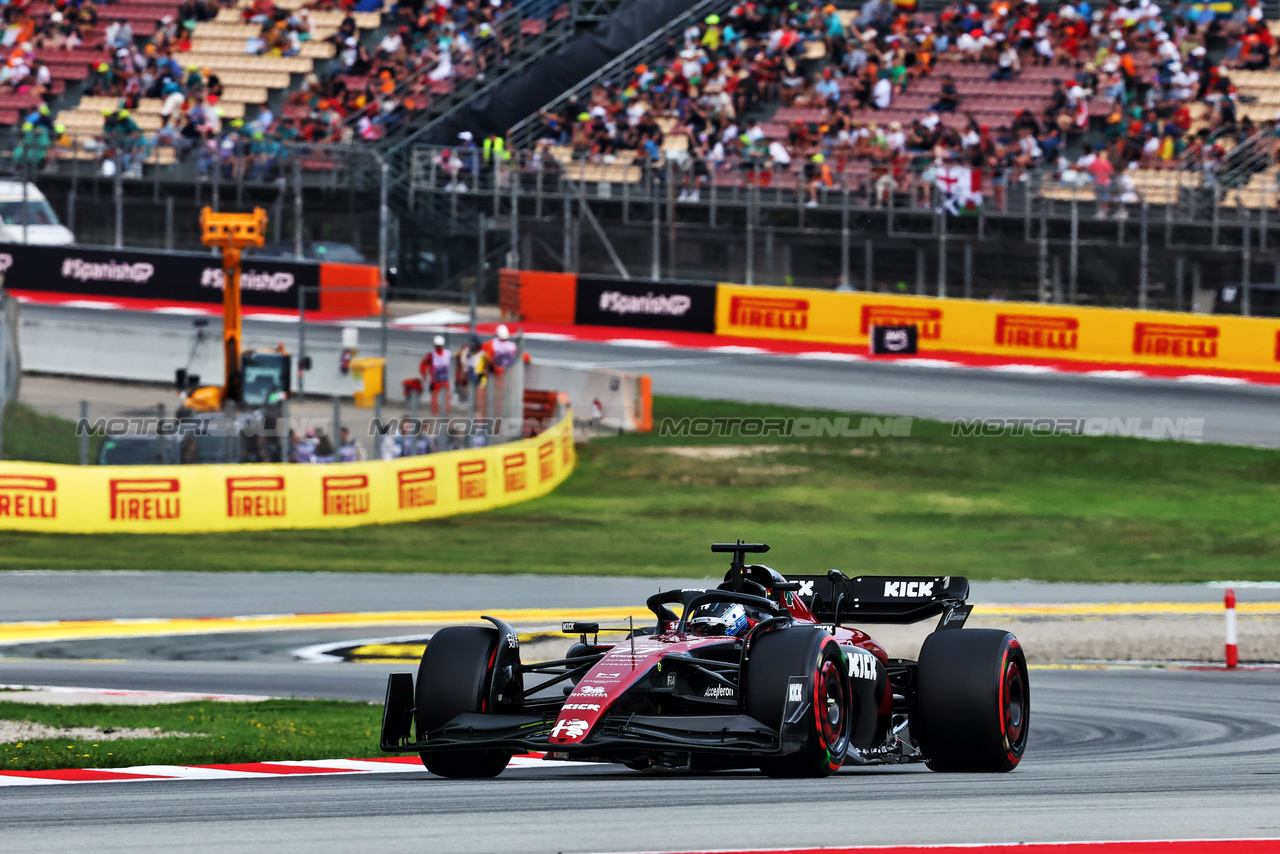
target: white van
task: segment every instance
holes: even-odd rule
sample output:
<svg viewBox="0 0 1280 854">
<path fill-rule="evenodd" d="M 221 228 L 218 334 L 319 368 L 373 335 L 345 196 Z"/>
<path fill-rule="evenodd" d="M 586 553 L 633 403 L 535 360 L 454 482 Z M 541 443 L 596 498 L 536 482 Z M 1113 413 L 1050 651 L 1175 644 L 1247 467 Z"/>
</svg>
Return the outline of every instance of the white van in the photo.
<svg viewBox="0 0 1280 854">
<path fill-rule="evenodd" d="M 26 243 L 44 245 L 68 245 L 76 242 L 73 233 L 61 224 L 46 198 L 35 185 L 29 182 L 25 182 L 25 197 L 23 181 L 0 180 L 0 242 L 11 243 Z"/>
</svg>

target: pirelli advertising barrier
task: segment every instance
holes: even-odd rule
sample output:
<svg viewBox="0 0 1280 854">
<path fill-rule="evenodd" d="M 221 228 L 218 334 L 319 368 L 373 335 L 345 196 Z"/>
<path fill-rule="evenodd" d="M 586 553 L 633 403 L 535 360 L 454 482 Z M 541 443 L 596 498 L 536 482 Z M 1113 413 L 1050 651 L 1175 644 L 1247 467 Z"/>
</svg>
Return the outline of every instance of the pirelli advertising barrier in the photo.
<svg viewBox="0 0 1280 854">
<path fill-rule="evenodd" d="M 160 466 L 72 466 L 0 461 L 0 530 L 76 533 L 188 533 L 250 530 L 332 528 L 413 521 L 487 510 L 545 495 L 567 478 L 575 463 L 571 414 L 539 436 L 496 446 L 393 460 L 335 464 Z"/>
<path fill-rule="evenodd" d="M 1248 371 L 1280 371 L 1280 320 L 968 300 L 940 299 L 783 288 L 749 287 L 723 284 L 717 287 L 716 333 L 730 336 L 849 345 L 867 345 L 874 326 L 916 326 L 920 352 L 956 352 L 1018 358 L 1060 359 L 1119 364 Z"/>
<path fill-rule="evenodd" d="M 932 298 L 794 288 L 644 282 L 613 283 L 565 274 L 503 271 L 502 309 L 532 322 L 571 323 L 697 332 L 705 330 L 704 307 L 714 300 L 714 334 L 721 336 L 869 348 L 873 327 L 914 327 L 920 354 L 953 352 L 1013 359 L 1071 360 L 1080 362 L 1215 371 L 1280 372 L 1280 319 L 1044 305 L 1040 304 Z"/>
</svg>

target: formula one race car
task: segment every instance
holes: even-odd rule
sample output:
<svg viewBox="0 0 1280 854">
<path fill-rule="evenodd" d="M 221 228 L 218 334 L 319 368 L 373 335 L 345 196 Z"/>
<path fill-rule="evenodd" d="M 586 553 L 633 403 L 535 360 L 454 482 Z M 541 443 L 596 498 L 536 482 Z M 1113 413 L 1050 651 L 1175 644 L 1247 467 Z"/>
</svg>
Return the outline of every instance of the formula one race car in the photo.
<svg viewBox="0 0 1280 854">
<path fill-rule="evenodd" d="M 683 589 L 658 593 L 647 600 L 657 625 L 628 630 L 619 644 L 598 644 L 599 624 L 566 622 L 563 631 L 581 636 L 563 659 L 522 664 L 517 633 L 500 619 L 484 617 L 492 626 L 445 627 L 430 639 L 416 676 L 400 672 L 389 677 L 381 734 L 383 751 L 419 753 L 427 770 L 444 777 L 492 778 L 502 771 L 516 752 L 543 751 L 548 759 L 617 762 L 635 769 L 717 769 L 757 767 L 770 776 L 826 776 L 844 765 L 924 762 L 937 771 L 1010 771 L 1021 761 L 1028 737 L 1029 691 L 1027 664 L 1018 640 L 1006 631 L 962 628 L 972 608 L 965 578 L 860 576 L 851 579 L 835 569 L 822 576 L 784 576 L 767 566 L 745 563 L 745 554 L 767 552 L 767 545 L 714 544 L 711 550 L 734 555 L 725 582 L 715 589 Z M 846 624 L 911 623 L 937 616 L 941 621 L 923 644 L 918 661 L 891 658 L 869 635 Z"/>
</svg>

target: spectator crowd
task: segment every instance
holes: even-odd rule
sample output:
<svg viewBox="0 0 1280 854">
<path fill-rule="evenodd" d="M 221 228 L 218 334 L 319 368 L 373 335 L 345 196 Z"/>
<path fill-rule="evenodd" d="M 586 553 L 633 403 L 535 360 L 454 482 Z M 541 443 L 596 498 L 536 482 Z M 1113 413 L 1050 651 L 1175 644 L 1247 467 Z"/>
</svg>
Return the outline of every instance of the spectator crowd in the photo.
<svg viewBox="0 0 1280 854">
<path fill-rule="evenodd" d="M 1008 183 L 1037 168 L 1054 170 L 1067 181 L 1102 182 L 1108 186 L 1135 169 L 1193 164 L 1211 181 L 1232 138 L 1244 139 L 1265 129 L 1245 114 L 1231 76 L 1234 71 L 1272 69 L 1280 56 L 1257 0 L 1247 0 L 1228 16 L 1196 4 L 1159 5 L 1153 0 L 1082 0 L 1051 7 L 1034 0 L 952 3 L 934 16 L 885 0 L 867 0 L 855 14 L 813 1 L 787 5 L 742 2 L 724 16 L 710 15 L 669 40 L 661 57 L 541 115 L 540 147 L 568 146 L 575 157 L 607 163 L 623 158 L 646 166 L 671 158 L 682 166 L 685 197 L 697 197 L 712 175 L 741 173 L 748 181 L 787 176 L 807 184 L 811 206 L 836 172 L 852 166 L 883 178 L 875 186 L 903 188 L 906 173 L 940 175 L 953 165 L 978 172 L 999 202 Z M 781 122 L 765 115 L 774 107 Z"/>
<path fill-rule="evenodd" d="M 87 144 L 134 173 L 156 147 L 171 147 L 180 159 L 196 157 L 204 175 L 221 166 L 226 177 L 271 175 L 288 163 L 288 142 L 346 143 L 377 140 L 399 129 L 406 119 L 452 89 L 459 79 L 484 78 L 516 48 L 525 17 L 509 14 L 509 0 L 410 0 L 393 6 L 383 15 L 384 33 L 372 49 L 364 45 L 353 12 L 383 12 L 383 0 L 316 0 L 293 10 L 279 8 L 270 0 L 254 0 L 252 6 L 239 9 L 241 21 L 261 28 L 245 40 L 244 54 L 271 57 L 297 57 L 311 41 L 331 44 L 334 58 L 324 73 L 308 73 L 277 114 L 265 105 L 245 120 L 226 116 L 220 104 L 226 87 L 215 71 L 187 61 L 197 24 L 217 18 L 220 0 L 185 0 L 176 13 L 159 19 L 152 35 L 140 39 L 125 18 L 110 21 L 110 4 L 100 7 L 92 0 L 58 0 L 39 21 L 28 13 L 30 4 L 14 3 L 5 6 L 4 64 L 0 67 L 0 90 L 46 95 L 50 70 L 33 55 L 45 50 L 98 50 L 84 93 L 113 98 L 117 106 L 104 111 L 104 130 Z M 28 159 L 46 162 L 56 141 L 54 123 L 47 108 L 20 123 Z M 142 98 L 161 99 L 161 128 L 149 132 L 140 129 L 135 112 Z M 312 22 L 315 12 L 336 10 L 346 13 L 337 29 L 318 29 Z M 535 32 L 546 24 L 538 19 Z"/>
<path fill-rule="evenodd" d="M 909 0 L 867 0 L 855 11 L 814 0 L 791 3 L 740 2 L 724 14 L 686 23 L 652 60 L 542 113 L 535 166 L 555 167 L 550 148 L 567 147 L 575 157 L 606 163 L 625 159 L 648 167 L 670 159 L 681 167 L 684 198 L 698 197 L 713 175 L 784 176 L 805 185 L 812 205 L 843 169 L 871 170 L 878 192 L 900 189 L 929 168 L 935 177 L 956 166 L 975 171 L 999 203 L 1006 187 L 1033 169 L 1052 169 L 1066 181 L 1113 183 L 1137 168 L 1192 165 L 1214 181 L 1232 141 L 1276 128 L 1249 115 L 1231 74 L 1274 68 L 1280 56 L 1258 0 L 1245 0 L 1228 15 L 1199 4 L 1150 0 L 1081 0 L 1054 6 L 1034 0 L 952 3 L 936 14 L 917 13 Z M 226 88 L 216 71 L 185 61 L 197 24 L 217 18 L 221 0 L 185 0 L 144 38 L 93 0 L 57 0 L 52 5 L 6 4 L 0 91 L 53 97 L 49 68 L 36 54 L 48 50 L 102 50 L 86 91 L 114 100 L 94 141 L 108 171 L 118 165 L 134 175 L 155 148 L 171 148 L 180 159 L 194 158 L 205 176 L 269 178 L 289 164 L 290 143 L 374 141 L 394 132 L 461 79 L 484 77 L 513 53 L 525 33 L 510 0 L 403 0 L 383 13 L 383 33 L 372 49 L 363 44 L 353 12 L 382 10 L 381 0 L 319 0 L 292 10 L 261 0 L 239 10 L 241 20 L 258 28 L 245 42 L 246 55 L 296 57 L 313 40 L 331 43 L 336 58 L 328 72 L 308 74 L 277 114 L 264 104 L 244 118 L 226 116 L 221 104 Z M 22 116 L 20 160 L 44 163 L 72 138 L 44 102 Z M 144 131 L 133 112 L 144 97 L 162 100 L 159 130 Z M 312 16 L 335 9 L 345 13 L 338 29 L 318 31 Z M 478 162 L 479 141 L 464 131 L 458 148 Z"/>
</svg>

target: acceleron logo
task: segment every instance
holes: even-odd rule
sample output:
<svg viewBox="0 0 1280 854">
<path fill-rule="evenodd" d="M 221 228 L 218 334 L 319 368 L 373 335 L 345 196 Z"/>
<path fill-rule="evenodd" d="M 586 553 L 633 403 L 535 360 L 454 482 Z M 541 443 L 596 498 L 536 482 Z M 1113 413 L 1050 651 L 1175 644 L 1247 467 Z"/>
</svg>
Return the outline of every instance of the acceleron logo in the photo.
<svg viewBox="0 0 1280 854">
<path fill-rule="evenodd" d="M 57 483 L 55 478 L 42 476 L 12 475 L 0 475 L 0 517 L 11 518 L 38 518 L 57 519 Z"/>
</svg>

